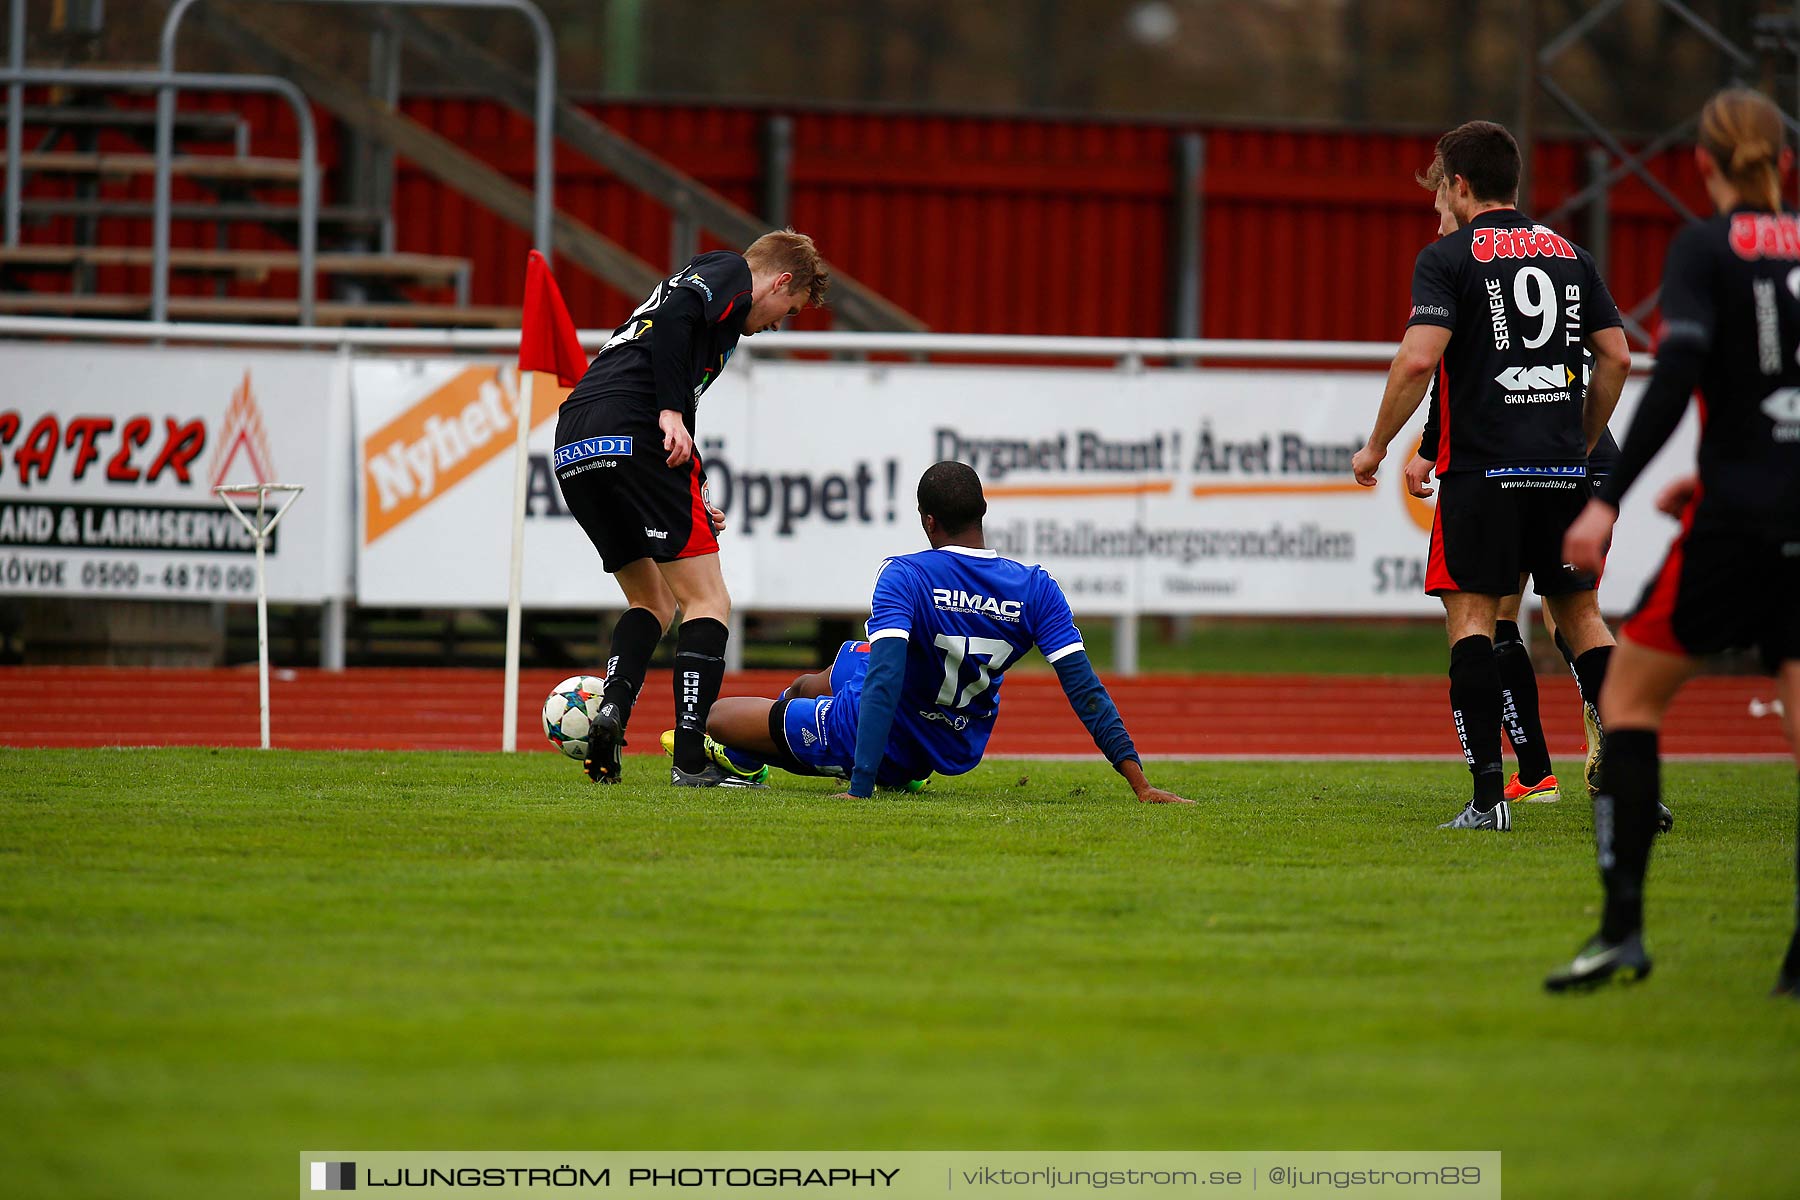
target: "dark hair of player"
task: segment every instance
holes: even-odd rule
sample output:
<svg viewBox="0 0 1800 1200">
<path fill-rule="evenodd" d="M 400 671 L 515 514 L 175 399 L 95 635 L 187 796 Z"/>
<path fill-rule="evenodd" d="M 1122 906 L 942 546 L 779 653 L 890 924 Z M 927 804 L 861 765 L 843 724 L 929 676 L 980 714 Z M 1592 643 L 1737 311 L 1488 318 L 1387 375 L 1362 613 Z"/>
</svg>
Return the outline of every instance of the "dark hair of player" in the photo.
<svg viewBox="0 0 1800 1200">
<path fill-rule="evenodd" d="M 1460 176 L 1466 180 L 1476 201 L 1510 203 L 1517 199 L 1521 166 L 1520 151 L 1512 135 L 1502 126 L 1488 121 L 1474 121 L 1463 124 L 1443 135 L 1437 143 L 1436 154 L 1442 161 L 1445 179 Z"/>
<path fill-rule="evenodd" d="M 1749 88 L 1734 87 L 1715 94 L 1702 111 L 1699 126 L 1699 141 L 1746 204 L 1756 209 L 1773 212 L 1781 210 L 1778 161 L 1784 142 L 1781 113 L 1767 97 Z"/>
<path fill-rule="evenodd" d="M 941 461 L 928 468 L 921 477 L 917 491 L 918 505 L 921 515 L 934 516 L 944 534 L 957 536 L 979 526 L 988 510 L 978 474 L 966 464 L 955 461 Z"/>
</svg>

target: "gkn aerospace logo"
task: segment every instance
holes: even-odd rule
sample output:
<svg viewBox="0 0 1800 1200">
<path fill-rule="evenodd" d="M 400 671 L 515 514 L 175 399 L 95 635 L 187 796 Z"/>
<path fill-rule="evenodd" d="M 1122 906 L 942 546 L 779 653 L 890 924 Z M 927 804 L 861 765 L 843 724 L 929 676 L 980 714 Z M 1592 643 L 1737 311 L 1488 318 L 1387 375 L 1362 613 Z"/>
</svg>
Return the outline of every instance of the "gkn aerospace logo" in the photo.
<svg viewBox="0 0 1800 1200">
<path fill-rule="evenodd" d="M 934 607 L 943 611 L 980 614 L 1011 623 L 1018 623 L 1022 618 L 1023 602 L 1018 600 L 1001 600 L 997 598 L 968 592 L 960 589 L 934 588 L 932 593 Z"/>
<path fill-rule="evenodd" d="M 1509 367 L 1495 376 L 1495 380 L 1508 394 L 1506 400 L 1507 404 L 1548 403 L 1567 401 L 1574 397 L 1573 385 L 1576 377 L 1573 371 L 1560 363 L 1540 366 Z"/>
<path fill-rule="evenodd" d="M 1774 390 L 1764 401 L 1761 406 L 1763 413 L 1774 422 L 1773 437 L 1776 442 L 1800 442 L 1800 387 Z"/>
</svg>

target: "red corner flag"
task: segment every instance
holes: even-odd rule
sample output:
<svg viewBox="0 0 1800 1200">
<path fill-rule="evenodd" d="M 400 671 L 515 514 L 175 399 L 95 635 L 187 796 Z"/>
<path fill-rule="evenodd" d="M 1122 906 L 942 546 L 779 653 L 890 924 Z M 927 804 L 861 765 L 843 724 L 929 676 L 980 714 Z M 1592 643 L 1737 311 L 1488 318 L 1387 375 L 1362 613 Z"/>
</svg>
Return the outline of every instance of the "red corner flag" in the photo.
<svg viewBox="0 0 1800 1200">
<path fill-rule="evenodd" d="M 585 372 L 588 360 L 580 345 L 576 329 L 543 254 L 533 248 L 528 255 L 518 366 L 521 371 L 539 371 L 554 374 L 562 387 L 573 387 Z"/>
</svg>

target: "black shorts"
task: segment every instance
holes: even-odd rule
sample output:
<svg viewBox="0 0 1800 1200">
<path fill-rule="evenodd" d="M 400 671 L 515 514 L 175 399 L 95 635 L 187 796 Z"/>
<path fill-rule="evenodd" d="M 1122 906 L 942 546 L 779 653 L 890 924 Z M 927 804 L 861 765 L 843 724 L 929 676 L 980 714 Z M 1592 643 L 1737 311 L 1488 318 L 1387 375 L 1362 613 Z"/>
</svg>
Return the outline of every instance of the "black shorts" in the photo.
<svg viewBox="0 0 1800 1200">
<path fill-rule="evenodd" d="M 1597 577 L 1564 566 L 1561 549 L 1566 531 L 1591 496 L 1586 476 L 1567 474 L 1568 467 L 1541 472 L 1494 475 L 1483 472 L 1457 472 L 1440 477 L 1425 588 L 1433 596 L 1456 592 L 1504 596 L 1520 591 L 1520 576 L 1530 574 L 1539 597 L 1564 595 L 1596 588 Z"/>
<path fill-rule="evenodd" d="M 1636 611 L 1621 630 L 1634 643 L 1675 654 L 1699 656 L 1735 649 L 1758 648 L 1769 667 L 1800 658 L 1800 533 L 1787 538 L 1759 529 L 1739 518 L 1699 516 L 1691 506 L 1659 572 L 1648 582 Z"/>
<path fill-rule="evenodd" d="M 561 409 L 552 463 L 566 505 L 601 555 L 605 571 L 613 574 L 632 562 L 647 558 L 662 562 L 718 552 L 718 545 L 705 506 L 705 473 L 697 449 L 688 464 L 669 469 L 661 431 L 653 420 L 621 413 L 619 407 L 598 401 Z"/>
</svg>

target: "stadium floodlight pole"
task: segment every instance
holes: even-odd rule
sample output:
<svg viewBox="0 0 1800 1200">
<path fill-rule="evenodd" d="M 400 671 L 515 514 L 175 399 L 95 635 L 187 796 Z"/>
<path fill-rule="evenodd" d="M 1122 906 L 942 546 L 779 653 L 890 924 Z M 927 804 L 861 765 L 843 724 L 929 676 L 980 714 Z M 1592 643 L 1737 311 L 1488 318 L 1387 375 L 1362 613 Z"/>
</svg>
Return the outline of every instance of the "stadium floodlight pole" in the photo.
<svg viewBox="0 0 1800 1200">
<path fill-rule="evenodd" d="M 304 489 L 302 485 L 256 483 L 217 486 L 212 489 L 226 504 L 251 534 L 255 543 L 256 566 L 261 749 L 271 749 L 267 597 L 265 556 L 267 543 L 280 519 Z M 234 496 L 256 494 L 257 502 L 254 519 L 240 507 Z M 284 497 L 272 517 L 265 520 L 269 493 L 283 493 Z"/>
<path fill-rule="evenodd" d="M 23 81 L 15 79 L 8 84 L 8 110 L 6 128 L 5 210 L 5 245 L 14 246 L 19 244 L 22 201 Z M 9 28 L 9 66 L 12 72 L 22 71 L 25 65 L 26 0 L 11 0 Z"/>
</svg>

